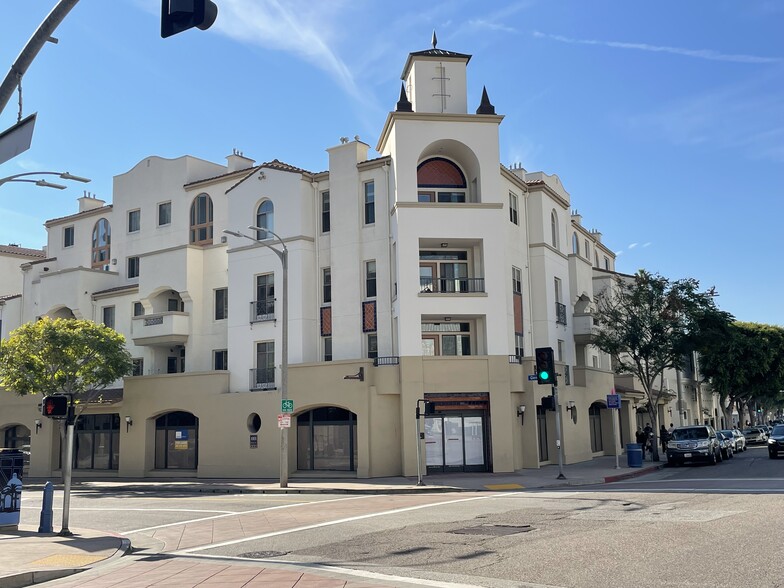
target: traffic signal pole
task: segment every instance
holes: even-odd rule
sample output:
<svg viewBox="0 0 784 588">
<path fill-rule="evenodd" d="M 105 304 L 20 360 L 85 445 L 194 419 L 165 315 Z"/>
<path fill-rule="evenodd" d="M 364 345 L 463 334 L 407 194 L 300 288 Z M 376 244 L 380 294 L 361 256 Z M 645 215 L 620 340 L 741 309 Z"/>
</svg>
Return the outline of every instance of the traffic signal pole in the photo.
<svg viewBox="0 0 784 588">
<path fill-rule="evenodd" d="M 556 444 L 558 452 L 558 460 L 559 474 L 556 479 L 566 479 L 566 478 L 563 472 L 563 447 L 561 433 L 562 435 L 561 416 L 561 407 L 558 398 L 558 388 L 556 383 L 552 387 L 552 393 L 554 401 L 556 414 L 555 416 L 556 426 Z"/>
<path fill-rule="evenodd" d="M 65 462 L 63 466 L 64 474 L 63 504 L 62 521 L 62 527 L 59 536 L 72 536 L 72 532 L 69 529 L 69 520 L 70 500 L 72 476 L 73 448 L 74 444 L 74 426 L 72 408 L 66 423 L 66 449 Z"/>
</svg>

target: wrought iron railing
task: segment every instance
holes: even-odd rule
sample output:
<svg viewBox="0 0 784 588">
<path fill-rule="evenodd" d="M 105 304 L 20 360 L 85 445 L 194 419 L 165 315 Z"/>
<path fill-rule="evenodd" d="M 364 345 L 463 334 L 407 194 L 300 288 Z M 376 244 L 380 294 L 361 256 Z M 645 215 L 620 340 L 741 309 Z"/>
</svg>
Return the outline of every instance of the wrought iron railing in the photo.
<svg viewBox="0 0 784 588">
<path fill-rule="evenodd" d="M 266 368 L 250 368 L 250 390 L 270 390 L 276 388 L 275 381 L 275 367 L 270 367 Z"/>
<path fill-rule="evenodd" d="M 557 302 L 555 303 L 556 317 L 556 323 L 558 324 L 567 325 L 567 319 L 566 308 L 565 304 Z"/>
<path fill-rule="evenodd" d="M 373 365 L 376 367 L 380 366 L 399 365 L 399 356 L 384 356 L 378 357 L 373 358 Z"/>
<path fill-rule="evenodd" d="M 434 278 L 420 277 L 420 293 L 485 293 L 485 282 L 484 278 Z"/>
<path fill-rule="evenodd" d="M 250 301 L 250 323 L 275 320 L 275 303 L 274 298 L 270 300 Z"/>
<path fill-rule="evenodd" d="M 523 359 L 521 355 L 510 355 L 509 354 L 508 359 L 509 364 L 522 364 Z"/>
</svg>

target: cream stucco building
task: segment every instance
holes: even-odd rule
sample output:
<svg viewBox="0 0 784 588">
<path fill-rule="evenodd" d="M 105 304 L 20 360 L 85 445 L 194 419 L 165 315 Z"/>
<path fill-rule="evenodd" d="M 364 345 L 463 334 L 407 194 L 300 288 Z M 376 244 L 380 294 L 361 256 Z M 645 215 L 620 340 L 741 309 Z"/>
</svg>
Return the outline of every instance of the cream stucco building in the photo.
<svg viewBox="0 0 784 588">
<path fill-rule="evenodd" d="M 535 347 L 555 349 L 562 406 L 562 442 L 566 464 L 617 452 L 606 397 L 615 385 L 609 357 L 591 345 L 593 301 L 598 288 L 614 271 L 614 255 L 598 231 L 586 229 L 559 177 L 500 164 L 499 137 L 502 121 L 487 95 L 468 97 L 466 78 L 470 56 L 435 48 L 409 54 L 403 69 L 400 99 L 388 116 L 371 159 L 370 146 L 355 136 L 327 149 L 328 170 L 314 173 L 276 160 L 258 164 L 235 150 L 224 166 L 187 156 L 171 160 L 150 156 L 114 180 L 112 205 L 86 195 L 73 215 L 47 221 L 47 254 L 2 271 L 19 276 L 18 323 L 44 316 L 85 318 L 108 324 L 126 336 L 135 371 L 87 408 L 77 423 L 76 476 L 275 478 L 279 475 L 283 280 L 282 260 L 270 247 L 287 250 L 287 396 L 293 403 L 287 458 L 289 473 L 342 472 L 362 478 L 418 474 L 418 449 L 423 472 L 517 471 L 557 462 L 555 414 L 541 406 L 550 389 L 531 380 Z M 48 476 L 60 467 L 57 424 L 39 416 L 35 398 L 0 395 L 0 430 L 28 431 L 31 476 Z M 626 440 L 635 425 L 633 387 L 619 412 Z M 435 411 L 416 420 L 425 400 Z M 244 232 L 250 240 L 223 231 Z"/>
</svg>

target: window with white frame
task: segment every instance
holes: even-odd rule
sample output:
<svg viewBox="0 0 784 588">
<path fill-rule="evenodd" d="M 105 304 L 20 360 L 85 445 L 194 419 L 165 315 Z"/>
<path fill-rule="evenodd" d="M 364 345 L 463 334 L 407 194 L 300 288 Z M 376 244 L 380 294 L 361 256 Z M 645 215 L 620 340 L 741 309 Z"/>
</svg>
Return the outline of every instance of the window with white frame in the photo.
<svg viewBox="0 0 784 588">
<path fill-rule="evenodd" d="M 376 260 L 371 260 L 366 262 L 365 263 L 365 283 L 366 297 L 371 298 L 376 297 L 377 293 L 376 270 Z"/>
<path fill-rule="evenodd" d="M 378 358 L 378 341 L 377 334 L 373 333 L 367 335 L 367 358 Z"/>
<path fill-rule="evenodd" d="M 322 337 L 323 343 L 323 361 L 327 362 L 332 361 L 332 336 Z"/>
<path fill-rule="evenodd" d="M 100 269 L 104 271 L 109 271 L 110 266 L 111 240 L 111 228 L 107 219 L 101 217 L 94 226 L 92 236 L 92 256 L 91 267 L 94 269 Z"/>
<path fill-rule="evenodd" d="M 133 302 L 132 312 L 134 317 L 139 316 L 143 316 L 145 313 L 144 307 L 142 303 L 137 301 L 138 302 Z"/>
<path fill-rule="evenodd" d="M 255 311 L 255 320 L 259 321 L 272 320 L 275 318 L 275 297 L 274 274 L 270 273 L 256 276 L 256 299 L 254 303 Z"/>
<path fill-rule="evenodd" d="M 214 301 L 214 316 L 215 320 L 223 320 L 228 318 L 228 288 L 220 288 L 215 290 Z"/>
<path fill-rule="evenodd" d="M 562 362 L 564 361 L 564 348 L 565 342 L 562 340 L 557 340 L 557 361 Z"/>
<path fill-rule="evenodd" d="M 220 350 L 213 350 L 213 370 L 228 370 L 228 352 L 225 348 Z"/>
<path fill-rule="evenodd" d="M 579 255 L 579 244 L 578 237 L 576 233 L 573 233 L 572 240 L 572 248 L 573 254 L 575 254 Z"/>
<path fill-rule="evenodd" d="M 364 224 L 375 224 L 375 192 L 374 181 L 369 181 L 364 184 Z"/>
<path fill-rule="evenodd" d="M 254 370 L 254 376 L 252 383 L 254 388 L 271 389 L 275 387 L 275 346 L 273 341 L 266 341 L 256 343 L 256 367 Z"/>
<path fill-rule="evenodd" d="M 321 233 L 330 233 L 330 193 L 328 190 L 321 192 Z"/>
<path fill-rule="evenodd" d="M 517 225 L 519 224 L 518 215 L 518 196 L 510 191 L 509 196 L 509 206 L 510 222 Z"/>
<path fill-rule="evenodd" d="M 140 258 L 137 256 L 132 256 L 127 258 L 127 277 L 130 279 L 139 277 L 140 273 Z"/>
<path fill-rule="evenodd" d="M 512 279 L 513 293 L 522 293 L 522 273 L 521 269 L 513 266 L 512 269 Z"/>
<path fill-rule="evenodd" d="M 213 202 L 208 194 L 204 193 L 199 195 L 193 200 L 190 212 L 190 237 L 189 241 L 191 244 L 204 245 L 212 244 L 213 238 Z"/>
<path fill-rule="evenodd" d="M 590 249 L 589 240 L 586 239 L 584 242 L 584 250 L 585 258 L 590 261 Z"/>
<path fill-rule="evenodd" d="M 268 229 L 274 232 L 274 206 L 271 200 L 266 200 L 258 206 L 256 213 L 256 227 Z M 260 240 L 268 239 L 274 237 L 268 231 L 257 231 L 256 238 Z"/>
<path fill-rule="evenodd" d="M 63 248 L 73 247 L 75 240 L 75 232 L 74 226 L 67 226 L 69 227 L 64 227 L 63 232 Z"/>
<path fill-rule="evenodd" d="M 554 248 L 559 249 L 559 235 L 558 218 L 557 214 L 554 209 L 551 213 L 551 243 Z"/>
<path fill-rule="evenodd" d="M 115 306 L 106 306 L 102 308 L 102 323 L 106 326 L 113 329 L 115 328 Z"/>
<path fill-rule="evenodd" d="M 158 203 L 158 217 L 157 222 L 158 226 L 163 226 L 171 224 L 171 207 L 172 203 L 169 201 L 169 202 Z"/>
<path fill-rule="evenodd" d="M 323 303 L 331 303 L 331 267 L 322 268 L 322 297 Z"/>
<path fill-rule="evenodd" d="M 140 209 L 128 211 L 128 233 L 138 232 L 140 229 Z"/>
</svg>

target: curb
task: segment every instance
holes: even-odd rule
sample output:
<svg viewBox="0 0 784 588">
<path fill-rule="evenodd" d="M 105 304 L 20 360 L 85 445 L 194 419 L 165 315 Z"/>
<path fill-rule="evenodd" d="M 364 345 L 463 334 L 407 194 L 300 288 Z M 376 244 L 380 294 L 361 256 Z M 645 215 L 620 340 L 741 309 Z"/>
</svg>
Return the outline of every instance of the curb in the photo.
<svg viewBox="0 0 784 588">
<path fill-rule="evenodd" d="M 629 472 L 612 476 L 605 477 L 603 481 L 605 483 L 610 483 L 624 480 L 634 478 L 663 469 L 667 463 L 662 463 L 656 465 L 641 469 L 637 471 Z"/>
</svg>

